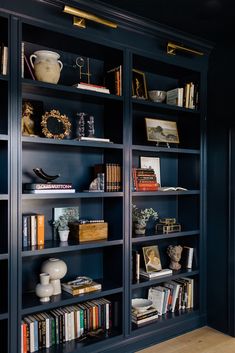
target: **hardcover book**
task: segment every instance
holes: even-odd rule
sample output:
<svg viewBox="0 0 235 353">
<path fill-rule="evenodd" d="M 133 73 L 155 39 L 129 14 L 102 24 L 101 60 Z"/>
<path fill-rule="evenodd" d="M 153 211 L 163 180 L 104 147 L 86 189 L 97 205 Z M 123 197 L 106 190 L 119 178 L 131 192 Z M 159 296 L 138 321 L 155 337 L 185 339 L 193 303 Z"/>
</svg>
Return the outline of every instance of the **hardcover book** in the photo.
<svg viewBox="0 0 235 353">
<path fill-rule="evenodd" d="M 61 284 L 63 290 L 75 296 L 76 295 L 78 295 L 88 293 L 102 289 L 102 285 L 101 284 L 94 281 L 90 281 L 92 282 L 82 285 L 78 285 L 70 284 L 69 282 Z"/>
</svg>

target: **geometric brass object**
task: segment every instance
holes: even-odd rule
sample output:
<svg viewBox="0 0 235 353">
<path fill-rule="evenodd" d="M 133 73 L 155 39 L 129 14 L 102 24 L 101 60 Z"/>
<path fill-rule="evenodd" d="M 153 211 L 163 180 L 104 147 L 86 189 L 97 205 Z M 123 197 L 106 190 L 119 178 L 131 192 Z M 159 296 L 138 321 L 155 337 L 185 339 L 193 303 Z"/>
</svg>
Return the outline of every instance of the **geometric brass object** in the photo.
<svg viewBox="0 0 235 353">
<path fill-rule="evenodd" d="M 177 50 L 186 52 L 197 55 L 202 55 L 200 56 L 204 55 L 204 53 L 199 51 L 182 46 L 169 42 L 168 41 L 167 48 L 167 54 L 174 55 L 176 55 L 176 52 Z"/>
<path fill-rule="evenodd" d="M 73 24 L 81 28 L 85 28 L 86 27 L 85 23 L 85 19 L 87 19 L 107 26 L 113 28 L 117 28 L 117 24 L 111 21 L 101 18 L 97 16 L 84 11 L 80 10 L 76 8 L 65 5 L 63 11 L 64 12 L 72 15 L 75 16 Z M 80 18 L 75 18 L 78 17 Z"/>
</svg>

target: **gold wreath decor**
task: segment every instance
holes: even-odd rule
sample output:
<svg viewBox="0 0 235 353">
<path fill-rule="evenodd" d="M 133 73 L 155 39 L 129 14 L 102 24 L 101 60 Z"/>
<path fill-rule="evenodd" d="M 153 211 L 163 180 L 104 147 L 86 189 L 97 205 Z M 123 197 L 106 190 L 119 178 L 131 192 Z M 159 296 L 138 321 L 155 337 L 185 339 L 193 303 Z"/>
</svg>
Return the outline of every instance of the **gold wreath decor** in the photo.
<svg viewBox="0 0 235 353">
<path fill-rule="evenodd" d="M 49 112 L 46 112 L 42 117 L 41 126 L 43 127 L 42 132 L 47 138 L 62 139 L 70 133 L 71 124 L 68 117 L 65 115 L 61 115 L 59 111 L 54 109 Z M 47 124 L 50 117 L 56 118 L 58 121 L 62 123 L 64 128 L 64 132 L 59 134 L 55 134 L 51 132 L 48 128 Z"/>
</svg>

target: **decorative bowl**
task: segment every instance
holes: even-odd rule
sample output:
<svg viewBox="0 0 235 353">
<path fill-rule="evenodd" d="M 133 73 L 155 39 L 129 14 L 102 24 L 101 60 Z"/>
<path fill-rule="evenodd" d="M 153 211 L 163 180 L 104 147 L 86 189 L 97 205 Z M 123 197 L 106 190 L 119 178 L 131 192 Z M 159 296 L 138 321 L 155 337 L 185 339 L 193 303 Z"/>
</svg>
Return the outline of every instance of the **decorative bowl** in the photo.
<svg viewBox="0 0 235 353">
<path fill-rule="evenodd" d="M 166 91 L 156 90 L 150 90 L 152 91 L 148 91 L 149 97 L 151 101 L 156 102 L 163 102 L 165 100 L 166 96 Z"/>
<path fill-rule="evenodd" d="M 140 312 L 146 311 L 147 309 L 151 307 L 153 303 L 152 302 L 152 301 L 147 299 L 141 298 L 134 298 L 136 299 L 132 299 L 132 307 L 136 310 Z"/>
</svg>

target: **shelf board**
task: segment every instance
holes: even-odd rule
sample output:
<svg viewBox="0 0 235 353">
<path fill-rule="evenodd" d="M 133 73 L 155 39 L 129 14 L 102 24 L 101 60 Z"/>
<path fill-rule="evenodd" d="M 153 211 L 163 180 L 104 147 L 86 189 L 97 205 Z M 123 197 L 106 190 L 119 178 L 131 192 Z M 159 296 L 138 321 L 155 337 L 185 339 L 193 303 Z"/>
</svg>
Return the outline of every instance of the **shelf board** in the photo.
<svg viewBox="0 0 235 353">
<path fill-rule="evenodd" d="M 0 141 L 8 141 L 9 139 L 8 135 L 6 134 L 0 134 Z"/>
<path fill-rule="evenodd" d="M 8 194 L 0 194 L 0 200 L 8 200 L 9 198 Z"/>
<path fill-rule="evenodd" d="M 37 94 L 48 96 L 65 99 L 74 99 L 79 97 L 79 100 L 85 101 L 93 103 L 101 103 L 105 101 L 122 102 L 124 97 L 111 94 L 109 94 L 88 90 L 79 89 L 71 86 L 67 86 L 59 84 L 55 84 L 47 83 L 40 81 L 28 79 L 22 79 L 22 92 L 28 94 L 34 94 L 39 95 Z"/>
<path fill-rule="evenodd" d="M 173 196 L 190 195 L 198 195 L 200 194 L 200 190 L 188 190 L 186 191 L 152 191 L 138 192 L 136 191 L 132 192 L 132 196 Z"/>
<path fill-rule="evenodd" d="M 191 231 L 177 232 L 166 234 L 155 234 L 146 236 L 138 237 L 133 237 L 132 239 L 132 243 L 140 243 L 147 242 L 155 240 L 166 239 L 190 236 L 195 235 L 199 235 L 201 231 L 197 230 L 193 230 Z"/>
<path fill-rule="evenodd" d="M 149 279 L 142 277 L 139 278 L 141 279 L 132 284 L 132 290 L 139 288 L 147 287 L 158 284 L 159 283 L 165 282 L 177 279 L 177 278 L 194 276 L 199 274 L 199 270 L 188 269 L 180 269 L 182 270 L 174 271 L 173 270 L 173 274 L 171 276 L 167 276 L 151 279 Z"/>
<path fill-rule="evenodd" d="M 42 248 L 36 245 L 34 249 L 31 248 L 33 247 L 25 248 L 22 252 L 22 257 L 38 256 L 47 254 L 56 253 L 77 251 L 81 250 L 99 248 L 121 245 L 123 244 L 123 240 L 102 241 L 88 242 L 81 244 L 75 241 L 69 241 L 65 243 L 67 244 L 62 244 L 64 243 L 59 241 L 47 240 Z"/>
<path fill-rule="evenodd" d="M 4 81 L 8 81 L 8 75 L 4 75 L 0 74 L 0 80 Z"/>
<path fill-rule="evenodd" d="M 42 199 L 68 199 L 87 198 L 100 198 L 117 197 L 121 197 L 123 196 L 123 192 L 79 192 L 75 193 L 58 193 L 38 194 L 22 194 L 22 198 L 23 200 Z"/>
<path fill-rule="evenodd" d="M 2 313 L 4 314 L 0 314 L 0 321 L 3 320 L 9 319 L 8 318 L 8 313 Z"/>
<path fill-rule="evenodd" d="M 151 108 L 168 111 L 176 112 L 180 112 L 190 114 L 200 114 L 200 110 L 196 110 L 182 107 L 171 105 L 164 103 L 153 102 L 148 100 L 144 100 L 140 99 L 132 98 L 133 107 L 136 109 L 141 109 L 141 110 L 145 108 Z"/>
<path fill-rule="evenodd" d="M 8 254 L 3 252 L 2 253 L 0 249 L 0 260 L 7 260 L 8 258 Z"/>
<path fill-rule="evenodd" d="M 106 142 L 86 141 L 66 140 L 68 139 L 63 140 L 46 138 L 47 137 L 30 137 L 22 136 L 22 143 L 39 144 L 59 145 L 62 146 L 70 146 L 78 148 L 88 148 L 86 147 L 95 148 L 99 148 L 118 149 L 123 149 L 123 144 L 108 143 Z"/>
<path fill-rule="evenodd" d="M 149 146 L 137 145 L 133 145 L 132 147 L 132 151 L 138 151 L 160 153 L 169 153 L 188 154 L 193 154 L 200 155 L 200 151 L 199 149 L 195 149 L 177 148 L 171 148 L 155 146 Z"/>
<path fill-rule="evenodd" d="M 182 310 L 174 312 L 169 312 L 163 315 L 153 322 L 139 327 L 134 324 L 132 324 L 132 335 L 138 335 L 146 333 L 149 333 L 149 331 L 154 330 L 156 333 L 156 330 L 160 329 L 167 326 L 174 325 L 178 322 L 183 321 L 190 320 L 199 316 L 200 315 L 200 311 L 198 310 L 192 309 L 188 309 L 186 310 Z"/>
<path fill-rule="evenodd" d="M 77 303 L 83 302 L 94 299 L 123 292 L 123 288 L 117 286 L 114 282 L 104 281 L 97 279 L 95 281 L 102 284 L 102 290 L 96 291 L 86 294 L 76 296 L 72 296 L 72 295 L 63 291 L 60 295 L 54 296 L 51 297 L 50 302 L 46 303 L 41 303 L 34 292 L 30 293 L 23 293 L 22 298 L 22 307 L 21 314 L 24 315 L 36 312 L 49 310 L 55 308 L 62 306 L 71 305 Z"/>
</svg>

